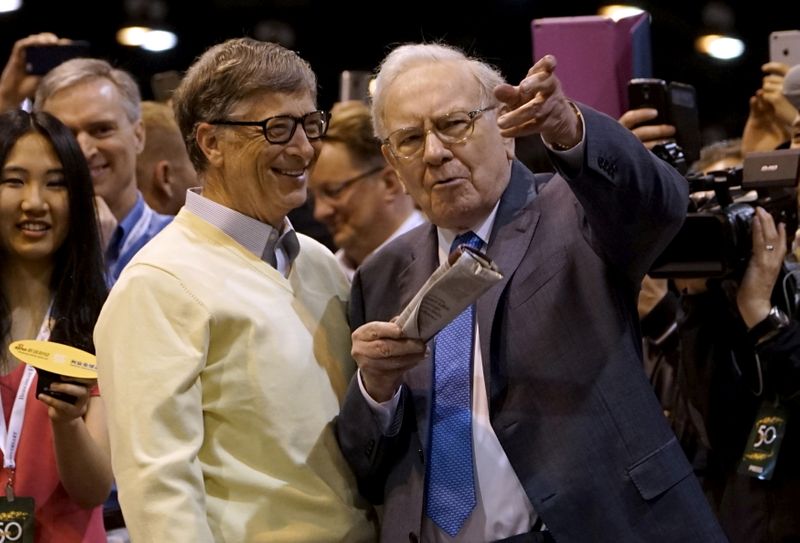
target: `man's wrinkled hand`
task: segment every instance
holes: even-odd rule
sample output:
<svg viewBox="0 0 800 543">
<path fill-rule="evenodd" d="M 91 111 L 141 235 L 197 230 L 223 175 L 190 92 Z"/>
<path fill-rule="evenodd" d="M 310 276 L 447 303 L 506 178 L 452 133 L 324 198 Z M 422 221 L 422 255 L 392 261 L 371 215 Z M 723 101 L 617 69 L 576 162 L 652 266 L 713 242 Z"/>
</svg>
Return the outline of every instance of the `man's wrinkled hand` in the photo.
<svg viewBox="0 0 800 543">
<path fill-rule="evenodd" d="M 563 93 L 559 79 L 554 73 L 557 63 L 553 55 L 545 55 L 531 67 L 526 77 L 516 86 L 506 84 L 498 85 L 494 90 L 495 97 L 504 104 L 498 123 L 502 136 L 511 138 L 539 133 L 546 142 L 570 148 L 582 140 L 582 124 L 574 109 Z"/>
<path fill-rule="evenodd" d="M 381 402 L 389 400 L 397 390 L 405 372 L 419 364 L 425 356 L 426 346 L 422 340 L 405 338 L 399 325 L 389 322 L 379 322 L 375 321 L 364 324 L 352 333 L 352 355 L 359 368 L 363 385 L 374 400 Z"/>
</svg>

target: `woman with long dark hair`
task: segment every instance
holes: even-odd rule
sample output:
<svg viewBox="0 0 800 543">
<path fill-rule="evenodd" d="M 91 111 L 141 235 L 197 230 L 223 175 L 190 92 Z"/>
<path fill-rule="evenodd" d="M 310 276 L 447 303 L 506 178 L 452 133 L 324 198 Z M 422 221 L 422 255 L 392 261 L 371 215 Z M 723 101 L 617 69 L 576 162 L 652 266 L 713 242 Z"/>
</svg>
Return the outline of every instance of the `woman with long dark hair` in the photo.
<svg viewBox="0 0 800 543">
<path fill-rule="evenodd" d="M 3 463 L 0 485 L 9 497 L 33 497 L 36 542 L 105 542 L 101 506 L 109 492 L 112 479 L 105 413 L 95 381 L 53 382 L 51 390 L 76 397 L 74 405 L 45 394 L 35 395 L 37 377 L 33 369 L 13 357 L 7 349 L 11 342 L 24 339 L 50 340 L 94 352 L 92 331 L 106 295 L 106 291 L 90 174 L 78 143 L 66 127 L 49 114 L 17 111 L 0 114 L 0 331 L 0 397 L 8 436 L 20 431 L 18 441 L 1 434 Z"/>
</svg>

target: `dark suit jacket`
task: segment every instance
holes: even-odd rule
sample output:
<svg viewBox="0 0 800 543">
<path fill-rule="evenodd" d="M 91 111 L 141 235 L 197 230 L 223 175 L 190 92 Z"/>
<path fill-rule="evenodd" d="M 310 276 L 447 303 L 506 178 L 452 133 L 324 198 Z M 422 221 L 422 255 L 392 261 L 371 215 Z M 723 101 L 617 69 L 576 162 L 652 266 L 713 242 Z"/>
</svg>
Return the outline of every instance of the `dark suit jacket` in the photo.
<svg viewBox="0 0 800 543">
<path fill-rule="evenodd" d="M 586 128 L 585 157 L 581 171 L 539 179 L 517 161 L 513 164 L 510 182 L 501 199 L 487 252 L 504 274 L 505 279 L 477 300 L 477 314 L 492 426 L 535 509 L 558 542 L 637 541 L 650 542 L 725 541 L 643 372 L 635 301 L 642 275 L 680 226 L 688 202 L 687 183 L 669 166 L 649 153 L 631 133 L 606 116 L 582 106 Z M 337 422 L 337 436 L 365 495 L 377 503 L 385 503 L 382 536 L 388 542 L 415 540 L 421 526 L 431 401 L 432 363 L 427 359 L 405 375 L 400 407 L 389 435 L 382 434 L 354 379 Z M 351 303 L 351 326 L 393 318 L 438 265 L 436 228 L 425 224 L 395 241 L 366 262 L 355 277 Z"/>
</svg>

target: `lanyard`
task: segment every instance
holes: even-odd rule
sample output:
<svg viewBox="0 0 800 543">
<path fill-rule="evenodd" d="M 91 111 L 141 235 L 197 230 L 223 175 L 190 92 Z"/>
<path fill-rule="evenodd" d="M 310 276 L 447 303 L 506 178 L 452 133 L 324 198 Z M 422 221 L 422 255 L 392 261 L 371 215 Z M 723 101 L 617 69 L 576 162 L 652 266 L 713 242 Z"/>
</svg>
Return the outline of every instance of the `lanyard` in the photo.
<svg viewBox="0 0 800 543">
<path fill-rule="evenodd" d="M 4 408 L 0 401 L 0 449 L 4 454 L 3 467 L 9 469 L 11 473 L 9 477 L 6 494 L 13 496 L 12 490 L 16 464 L 15 459 L 25 414 L 25 409 L 30 388 L 36 372 L 32 366 L 25 365 L 22 379 L 18 388 L 8 425 L 6 426 Z M 52 309 L 52 301 L 37 335 L 37 340 L 46 341 L 50 335 L 50 316 Z"/>
</svg>

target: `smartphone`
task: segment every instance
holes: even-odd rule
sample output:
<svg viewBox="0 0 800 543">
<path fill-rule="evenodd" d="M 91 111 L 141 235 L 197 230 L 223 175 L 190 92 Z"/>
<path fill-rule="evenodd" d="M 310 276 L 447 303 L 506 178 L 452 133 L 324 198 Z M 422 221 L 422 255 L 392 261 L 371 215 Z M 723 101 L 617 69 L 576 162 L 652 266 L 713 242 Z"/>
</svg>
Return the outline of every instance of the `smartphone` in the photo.
<svg viewBox="0 0 800 543">
<path fill-rule="evenodd" d="M 173 70 L 156 73 L 151 77 L 151 88 L 155 101 L 167 103 L 178 86 L 182 80 L 182 76 L 180 72 Z"/>
<path fill-rule="evenodd" d="M 701 138 L 699 126 L 699 118 L 695 90 L 693 86 L 676 82 L 667 83 L 663 80 L 651 78 L 639 78 L 630 80 L 628 87 L 629 110 L 644 108 L 652 108 L 658 111 L 657 117 L 642 124 L 667 124 L 672 125 L 676 128 L 675 140 L 682 149 L 687 163 L 691 163 L 699 158 L 701 143 Z"/>
<path fill-rule="evenodd" d="M 70 43 L 61 44 L 31 45 L 25 48 L 26 62 L 26 72 L 32 75 L 44 75 L 53 68 L 70 59 L 89 56 L 89 42 L 85 41 L 74 41 Z"/>
<path fill-rule="evenodd" d="M 658 113 L 657 117 L 642 124 L 670 124 L 668 117 L 669 108 L 668 101 L 667 83 L 663 79 L 647 78 L 634 78 L 628 84 L 628 110 L 647 108 L 657 109 Z"/>
<path fill-rule="evenodd" d="M 780 62 L 791 67 L 800 64 L 800 30 L 789 30 L 787 31 L 777 31 L 770 33 L 769 37 L 770 47 L 770 62 Z"/>
<path fill-rule="evenodd" d="M 40 394 L 45 394 L 53 398 L 61 400 L 74 405 L 77 401 L 77 397 L 73 396 L 73 395 L 51 390 L 50 385 L 54 382 L 62 382 L 61 376 L 55 373 L 37 368 L 36 371 L 38 375 L 36 390 L 36 397 Z"/>
</svg>

